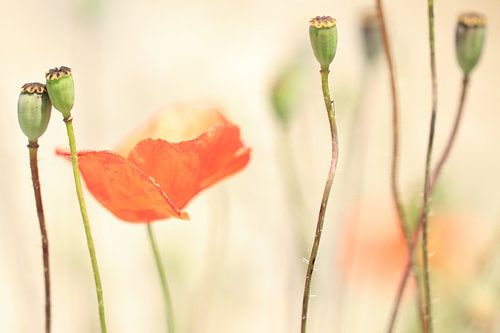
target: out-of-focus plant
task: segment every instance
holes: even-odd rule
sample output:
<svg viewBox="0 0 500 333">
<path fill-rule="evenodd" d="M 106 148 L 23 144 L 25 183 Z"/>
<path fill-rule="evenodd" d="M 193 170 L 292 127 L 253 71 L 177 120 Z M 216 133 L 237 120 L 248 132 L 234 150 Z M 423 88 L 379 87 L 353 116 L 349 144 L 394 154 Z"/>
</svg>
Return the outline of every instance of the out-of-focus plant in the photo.
<svg viewBox="0 0 500 333">
<path fill-rule="evenodd" d="M 426 230 L 429 201 L 440 174 L 445 163 L 448 158 L 455 141 L 458 130 L 462 117 L 469 80 L 469 75 L 478 62 L 483 49 L 486 23 L 486 19 L 482 15 L 474 13 L 465 14 L 459 17 L 457 24 L 455 40 L 457 57 L 460 66 L 463 72 L 462 87 L 458 109 L 455 117 L 454 122 L 445 147 L 432 171 L 430 168 L 431 153 L 433 142 L 437 97 L 437 86 L 435 74 L 433 16 L 432 1 L 429 2 L 431 61 L 431 66 L 433 77 L 433 109 L 431 117 L 431 127 L 427 157 L 426 168 L 426 178 L 424 190 L 424 203 L 421 209 L 409 249 L 410 256 L 402 278 L 400 282 L 390 323 L 390 332 L 393 328 L 401 299 L 403 294 L 412 264 L 412 256 L 421 230 L 423 233 L 423 255 L 424 279 L 426 292 L 427 304 L 425 308 L 427 317 L 431 316 L 430 305 L 430 289 L 428 275 L 428 257 L 425 243 L 427 238 Z M 430 318 L 427 318 L 427 330 L 432 330 Z"/>
</svg>

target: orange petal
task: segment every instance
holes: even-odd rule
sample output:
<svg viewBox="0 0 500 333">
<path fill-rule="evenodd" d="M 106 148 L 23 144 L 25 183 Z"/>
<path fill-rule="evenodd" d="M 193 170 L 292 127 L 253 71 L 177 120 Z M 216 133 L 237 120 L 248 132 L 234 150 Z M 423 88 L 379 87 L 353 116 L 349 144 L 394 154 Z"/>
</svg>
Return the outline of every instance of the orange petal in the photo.
<svg viewBox="0 0 500 333">
<path fill-rule="evenodd" d="M 250 149 L 244 147 L 239 137 L 239 129 L 225 120 L 225 123 L 212 127 L 206 132 L 194 139 L 177 143 L 171 143 L 160 139 L 156 140 L 148 139 L 142 141 L 130 152 L 128 159 L 134 163 L 146 173 L 155 178 L 177 207 L 183 208 L 197 193 L 216 182 L 242 169 L 249 161 Z"/>
<path fill-rule="evenodd" d="M 176 207 L 158 184 L 155 179 L 149 176 L 132 163 L 118 154 L 108 151 L 85 151 L 78 153 L 79 169 L 91 194 L 104 206 L 116 216 L 124 221 L 144 223 L 171 217 L 183 219 L 189 219 L 187 213 L 181 211 Z M 69 154 L 58 149 L 56 153 L 69 158 Z"/>
<path fill-rule="evenodd" d="M 228 123 L 221 112 L 221 107 L 215 104 L 209 103 L 179 103 L 167 107 L 161 110 L 146 123 L 128 135 L 125 140 L 118 145 L 117 150 L 122 156 L 127 156 L 137 143 L 147 138 L 158 139 L 163 139 L 172 142 L 177 142 L 194 139 L 208 130 L 209 128 L 219 124 Z"/>
</svg>

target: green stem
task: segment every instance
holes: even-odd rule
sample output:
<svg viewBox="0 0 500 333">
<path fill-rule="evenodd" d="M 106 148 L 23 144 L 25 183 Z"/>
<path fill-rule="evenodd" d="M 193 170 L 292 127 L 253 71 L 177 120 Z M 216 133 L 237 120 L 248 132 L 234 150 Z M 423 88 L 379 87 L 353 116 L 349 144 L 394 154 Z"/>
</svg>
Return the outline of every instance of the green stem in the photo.
<svg viewBox="0 0 500 333">
<path fill-rule="evenodd" d="M 161 257 L 154 234 L 151 223 L 147 223 L 147 229 L 149 241 L 154 255 L 156 265 L 160 280 L 165 307 L 166 316 L 168 332 L 173 333 L 175 332 L 174 317 L 173 310 L 169 288 L 164 267 L 162 263 Z"/>
<path fill-rule="evenodd" d="M 45 333 L 51 333 L 51 287 L 50 276 L 49 253 L 48 237 L 45 223 L 45 219 L 39 179 L 38 164 L 38 160 L 37 156 L 39 144 L 36 141 L 34 142 L 29 142 L 28 146 L 30 159 L 30 166 L 34 193 L 41 235 L 42 247 L 42 255 L 44 271 L 45 306 Z"/>
<path fill-rule="evenodd" d="M 294 222 L 294 242 L 297 253 L 300 257 L 304 257 L 308 247 L 304 234 L 305 225 L 304 220 L 307 215 L 307 210 L 299 179 L 295 161 L 294 162 L 290 131 L 288 126 L 282 126 L 280 133 L 281 135 L 279 143 L 282 160 L 282 168 L 283 172 L 281 172 L 287 190 L 286 191 L 288 198 L 287 202 L 292 213 Z"/>
<path fill-rule="evenodd" d="M 82 185 L 78 165 L 77 152 L 74 131 L 71 116 L 64 118 L 66 126 L 70 149 L 75 186 L 81 213 L 84 228 L 92 267 L 96 291 L 97 296 L 101 333 L 107 333 L 105 315 L 105 310 L 104 305 L 102 285 L 99 270 L 94 243 L 91 230 L 89 219 L 83 193 Z"/>
<path fill-rule="evenodd" d="M 428 251 L 428 217 L 430 208 L 431 186 L 431 167 L 432 153 L 434 138 L 437 109 L 437 75 L 436 68 L 435 45 L 434 16 L 434 7 L 433 0 L 428 0 L 428 12 L 429 38 L 431 65 L 432 91 L 432 109 L 426 160 L 425 169 L 423 211 L 424 211 L 422 227 L 422 244 L 423 266 L 424 300 L 424 332 L 433 332 L 432 321 L 431 295 L 430 286 Z"/>
<path fill-rule="evenodd" d="M 306 330 L 311 281 L 315 263 L 317 257 L 324 221 L 327 206 L 330 193 L 334 178 L 338 160 L 338 143 L 337 128 L 335 118 L 335 110 L 332 98 L 331 100 L 328 80 L 329 76 L 329 68 L 322 68 L 320 71 L 321 77 L 323 97 L 328 116 L 329 123 L 330 127 L 332 147 L 332 153 L 330 166 L 322 198 L 317 224 L 315 235 L 307 269 L 303 296 L 302 305 L 301 328 L 301 333 L 305 333 Z"/>
</svg>

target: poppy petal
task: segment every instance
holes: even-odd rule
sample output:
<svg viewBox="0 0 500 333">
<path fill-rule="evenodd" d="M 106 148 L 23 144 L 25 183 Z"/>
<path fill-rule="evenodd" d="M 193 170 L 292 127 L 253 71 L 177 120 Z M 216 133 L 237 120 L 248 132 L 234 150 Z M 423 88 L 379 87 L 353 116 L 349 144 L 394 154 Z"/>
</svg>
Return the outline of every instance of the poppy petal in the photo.
<svg viewBox="0 0 500 333">
<path fill-rule="evenodd" d="M 180 103 L 172 105 L 162 109 L 144 124 L 128 135 L 124 141 L 119 144 L 116 150 L 123 156 L 127 156 L 128 154 L 138 142 L 148 138 L 165 140 L 169 142 L 177 142 L 194 139 L 208 130 L 209 128 L 219 124 L 228 123 L 222 113 L 222 108 L 216 104 L 198 102 L 200 103 Z"/>
<path fill-rule="evenodd" d="M 212 127 L 206 132 L 194 139 L 177 143 L 172 143 L 159 139 L 147 139 L 139 142 L 129 154 L 128 159 L 145 172 L 157 180 L 164 191 L 169 194 L 171 199 L 177 207 L 183 208 L 197 193 L 216 182 L 240 170 L 248 163 L 250 155 L 250 149 L 244 147 L 239 137 L 239 128 L 227 122 Z"/>
<path fill-rule="evenodd" d="M 91 194 L 105 207 L 120 219 L 131 222 L 147 223 L 156 220 L 172 217 L 183 219 L 189 219 L 188 214 L 179 210 L 165 193 L 154 178 L 150 177 L 135 165 L 116 153 L 108 151 L 83 151 L 78 153 L 79 169 Z M 69 158 L 69 153 L 57 149 L 56 154 Z"/>
</svg>

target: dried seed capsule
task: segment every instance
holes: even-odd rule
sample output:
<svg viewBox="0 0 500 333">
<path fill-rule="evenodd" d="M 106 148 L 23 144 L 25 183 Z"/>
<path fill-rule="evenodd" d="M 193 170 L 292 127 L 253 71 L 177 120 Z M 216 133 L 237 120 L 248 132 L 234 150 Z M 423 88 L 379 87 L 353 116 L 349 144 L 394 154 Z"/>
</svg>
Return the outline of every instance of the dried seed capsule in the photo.
<svg viewBox="0 0 500 333">
<path fill-rule="evenodd" d="M 74 104 L 74 82 L 70 68 L 63 66 L 59 68 L 50 69 L 46 74 L 46 86 L 51 101 L 54 107 L 63 114 L 64 118 L 69 117 Z"/>
<path fill-rule="evenodd" d="M 459 64 L 465 75 L 469 75 L 479 61 L 483 49 L 486 26 L 486 18 L 482 15 L 475 13 L 467 13 L 460 16 L 457 23 L 455 40 L 457 57 Z"/>
<path fill-rule="evenodd" d="M 312 49 L 317 60 L 320 64 L 322 70 L 327 70 L 335 57 L 337 45 L 337 35 L 336 20 L 328 16 L 318 16 L 310 20 L 309 32 Z"/>
<path fill-rule="evenodd" d="M 38 83 L 28 83 L 22 86 L 18 101 L 18 121 L 22 131 L 28 138 L 29 142 L 37 142 L 39 138 L 46 130 L 50 119 L 51 109 L 51 104 L 45 85 Z"/>
</svg>

